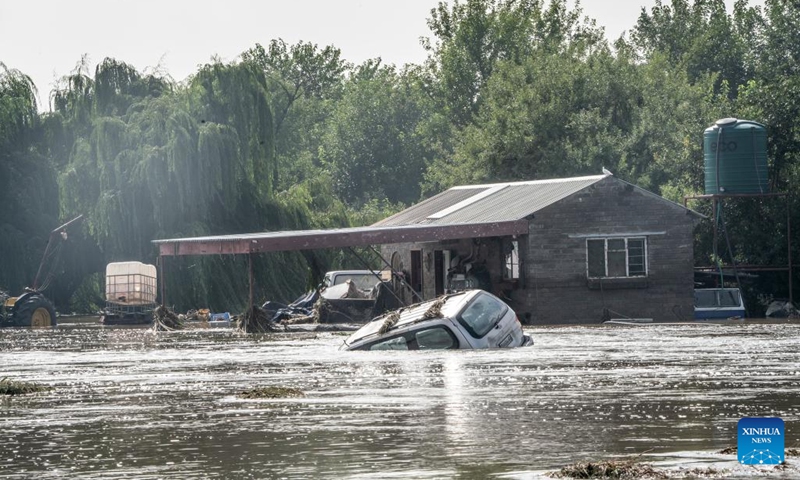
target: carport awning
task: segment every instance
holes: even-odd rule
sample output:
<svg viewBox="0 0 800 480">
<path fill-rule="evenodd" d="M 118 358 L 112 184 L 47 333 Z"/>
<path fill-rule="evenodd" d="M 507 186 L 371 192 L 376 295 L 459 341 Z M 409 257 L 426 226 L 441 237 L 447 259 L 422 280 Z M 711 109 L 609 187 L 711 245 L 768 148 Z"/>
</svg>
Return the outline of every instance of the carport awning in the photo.
<svg viewBox="0 0 800 480">
<path fill-rule="evenodd" d="M 213 255 L 260 253 L 280 251 L 291 251 L 416 242 L 430 242 L 461 239 L 522 235 L 528 233 L 528 221 L 523 219 L 499 222 L 443 225 L 439 224 L 430 224 L 384 227 L 360 227 L 339 229 L 284 231 L 231 235 L 153 240 L 159 247 L 160 256 Z"/>
</svg>

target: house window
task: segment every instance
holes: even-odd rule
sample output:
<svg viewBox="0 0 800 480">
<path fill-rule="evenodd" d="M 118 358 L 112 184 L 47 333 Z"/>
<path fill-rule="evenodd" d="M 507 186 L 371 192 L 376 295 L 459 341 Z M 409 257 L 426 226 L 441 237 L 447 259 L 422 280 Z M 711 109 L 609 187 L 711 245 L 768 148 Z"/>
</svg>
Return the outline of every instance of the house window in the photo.
<svg viewBox="0 0 800 480">
<path fill-rule="evenodd" d="M 519 258 L 519 247 L 517 239 L 512 241 L 503 243 L 504 247 L 504 265 L 502 271 L 504 280 L 510 280 L 519 279 L 519 269 L 520 265 Z"/>
<path fill-rule="evenodd" d="M 647 276 L 646 245 L 646 239 L 642 237 L 618 238 L 592 239 L 587 240 L 587 274 L 589 278 L 609 278 L 642 277 Z"/>
</svg>

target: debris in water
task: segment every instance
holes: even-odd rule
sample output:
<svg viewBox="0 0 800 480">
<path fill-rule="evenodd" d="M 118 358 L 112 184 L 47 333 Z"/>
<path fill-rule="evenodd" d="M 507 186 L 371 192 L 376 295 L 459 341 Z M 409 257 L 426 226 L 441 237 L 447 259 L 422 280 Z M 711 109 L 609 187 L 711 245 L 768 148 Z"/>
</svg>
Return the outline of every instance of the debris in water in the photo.
<svg viewBox="0 0 800 480">
<path fill-rule="evenodd" d="M 641 478 L 664 479 L 669 478 L 666 473 L 655 470 L 651 465 L 647 464 L 639 463 L 633 460 L 620 461 L 580 462 L 562 468 L 557 472 L 552 472 L 547 475 L 557 478 L 598 479 L 632 479 Z"/>
<path fill-rule="evenodd" d="M 718 454 L 727 455 L 736 455 L 737 453 L 737 446 L 731 446 L 723 449 L 717 452 Z"/>
<path fill-rule="evenodd" d="M 332 310 L 330 303 L 324 298 L 320 296 L 314 304 L 312 308 L 312 316 L 314 319 L 314 323 L 320 323 L 322 318 L 328 318 Z"/>
<path fill-rule="evenodd" d="M 0 395 L 7 395 L 11 396 L 46 391 L 51 389 L 51 387 L 34 383 L 11 380 L 5 377 L 0 380 Z"/>
<path fill-rule="evenodd" d="M 432 304 L 426 311 L 421 318 L 426 320 L 429 319 L 440 318 L 443 316 L 441 310 L 442 306 L 446 303 L 447 297 L 441 297 Z"/>
<path fill-rule="evenodd" d="M 290 398 L 305 397 L 305 393 L 299 389 L 288 387 L 276 387 L 272 386 L 270 387 L 258 387 L 242 392 L 238 396 L 241 398 L 247 399 L 280 398 Z"/>
<path fill-rule="evenodd" d="M 800 448 L 790 448 L 785 450 L 785 456 L 788 457 L 790 456 L 795 457 L 800 457 Z"/>
<path fill-rule="evenodd" d="M 696 468 L 686 471 L 680 470 L 680 474 L 690 475 L 690 478 L 720 478 L 721 474 L 722 475 L 730 474 L 728 470 L 720 470 L 711 466 L 706 468 Z"/>
<path fill-rule="evenodd" d="M 385 319 L 378 331 L 379 334 L 382 335 L 392 328 L 400 319 L 400 314 L 403 309 L 388 313 L 385 317 Z"/>
<path fill-rule="evenodd" d="M 271 319 L 269 314 L 264 310 L 256 305 L 253 305 L 245 314 L 238 317 L 237 320 L 237 328 L 241 331 L 248 333 L 268 333 L 278 331 L 280 331 Z"/>
<path fill-rule="evenodd" d="M 182 319 L 168 308 L 160 304 L 154 311 L 153 316 L 153 322 L 152 331 L 166 331 L 179 330 L 184 328 L 184 323 Z"/>
</svg>

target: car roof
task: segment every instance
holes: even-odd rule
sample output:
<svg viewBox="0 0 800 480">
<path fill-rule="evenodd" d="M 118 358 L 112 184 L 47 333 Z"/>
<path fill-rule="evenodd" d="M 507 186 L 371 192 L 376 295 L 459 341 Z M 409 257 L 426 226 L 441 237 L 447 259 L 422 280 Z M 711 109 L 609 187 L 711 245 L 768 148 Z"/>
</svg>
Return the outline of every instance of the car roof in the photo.
<svg viewBox="0 0 800 480">
<path fill-rule="evenodd" d="M 395 311 L 400 313 L 399 319 L 391 326 L 389 331 L 396 330 L 414 323 L 419 323 L 426 320 L 422 318 L 423 314 L 437 302 L 444 299 L 444 304 L 440 306 L 441 313 L 441 317 L 427 319 L 433 321 L 439 318 L 446 317 L 452 317 L 467 303 L 476 296 L 483 292 L 480 290 L 470 290 L 447 295 L 403 308 Z M 350 336 L 347 340 L 347 344 L 353 344 L 361 341 L 368 337 L 377 336 L 381 328 L 387 320 L 392 312 L 388 312 L 362 327 Z"/>
<path fill-rule="evenodd" d="M 373 275 L 373 271 L 367 270 L 341 270 L 337 271 L 329 271 L 325 273 L 328 274 L 335 275 L 346 274 L 366 274 Z M 375 270 L 375 274 L 379 272 L 379 270 Z"/>
</svg>

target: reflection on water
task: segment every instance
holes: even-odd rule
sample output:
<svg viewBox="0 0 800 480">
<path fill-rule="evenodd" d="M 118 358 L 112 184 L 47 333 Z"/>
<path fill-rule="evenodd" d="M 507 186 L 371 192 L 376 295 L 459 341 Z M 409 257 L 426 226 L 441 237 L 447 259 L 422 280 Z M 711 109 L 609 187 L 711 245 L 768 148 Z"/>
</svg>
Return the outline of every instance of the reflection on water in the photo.
<svg viewBox="0 0 800 480">
<path fill-rule="evenodd" d="M 786 447 L 799 445 L 800 325 L 788 324 L 736 324 L 724 325 L 616 326 L 529 328 L 536 342 L 533 347 L 507 350 L 428 352 L 341 352 L 336 349 L 344 337 L 335 333 L 246 336 L 219 330 L 154 333 L 140 329 L 91 328 L 82 324 L 61 326 L 54 330 L 0 330 L 1 376 L 53 385 L 53 392 L 0 400 L 0 477 L 82 477 L 193 478 L 346 477 L 477 478 L 495 474 L 526 477 L 579 460 L 605 458 L 646 452 L 645 458 L 675 465 L 705 457 L 725 460 L 712 452 L 736 443 L 736 422 L 743 416 L 781 416 L 786 422 Z M 240 400 L 235 394 L 254 386 L 290 386 L 306 391 L 307 397 L 279 400 Z"/>
</svg>

